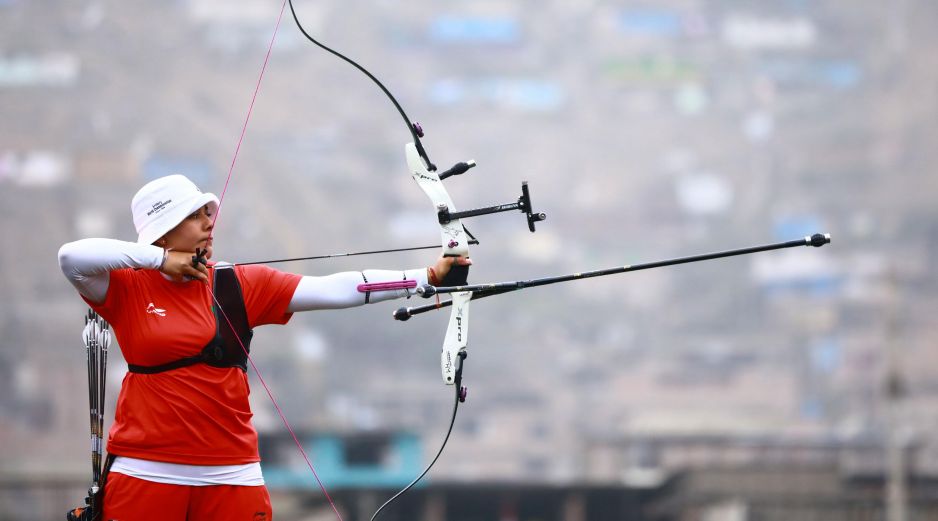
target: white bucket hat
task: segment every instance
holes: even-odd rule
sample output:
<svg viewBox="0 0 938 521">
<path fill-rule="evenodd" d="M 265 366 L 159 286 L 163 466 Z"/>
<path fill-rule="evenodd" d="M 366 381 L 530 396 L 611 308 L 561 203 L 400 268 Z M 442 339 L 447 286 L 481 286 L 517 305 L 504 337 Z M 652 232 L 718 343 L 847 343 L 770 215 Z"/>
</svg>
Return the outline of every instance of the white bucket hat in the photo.
<svg viewBox="0 0 938 521">
<path fill-rule="evenodd" d="M 133 197 L 131 207 L 135 227 L 138 234 L 138 243 L 151 244 L 174 228 L 187 217 L 203 206 L 209 205 L 212 214 L 217 211 L 219 200 L 214 194 L 201 192 L 196 185 L 183 175 L 170 175 L 147 183 Z"/>
</svg>

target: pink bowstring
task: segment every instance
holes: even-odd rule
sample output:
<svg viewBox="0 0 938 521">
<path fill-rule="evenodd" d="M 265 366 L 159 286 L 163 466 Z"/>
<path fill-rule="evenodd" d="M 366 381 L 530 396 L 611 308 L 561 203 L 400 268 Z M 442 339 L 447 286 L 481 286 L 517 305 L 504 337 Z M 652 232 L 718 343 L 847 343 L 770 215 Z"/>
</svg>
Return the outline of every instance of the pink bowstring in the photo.
<svg viewBox="0 0 938 521">
<path fill-rule="evenodd" d="M 214 226 L 220 214 L 221 209 L 234 169 L 246 132 L 268 63 L 272 52 L 272 48 L 279 30 L 284 12 L 287 5 L 287 0 L 284 0 L 279 14 L 273 34 L 269 43 L 268 49 L 266 54 L 247 113 L 242 129 L 229 169 L 212 224 L 213 226 L 212 234 L 214 234 Z"/>
<path fill-rule="evenodd" d="M 266 382 L 250 355 L 248 350 L 236 333 L 234 337 L 238 342 L 245 354 L 250 364 L 274 406 L 282 422 L 290 434 L 310 470 L 313 474 L 319 486 L 339 520 L 342 521 L 342 517 L 315 469 L 302 445 Z M 221 305 L 215 296 L 213 291 L 210 288 L 208 291 L 214 303 L 215 307 L 219 310 L 221 315 L 233 332 L 237 332 Z"/>
<path fill-rule="evenodd" d="M 212 237 L 214 232 L 231 179 L 253 110 L 266 70 L 287 4 L 287 0 L 283 0 L 275 28 L 273 32 L 255 88 L 229 169 L 212 224 Z M 342 517 L 314 467 L 310 459 L 270 389 L 246 348 L 239 338 L 235 335 L 250 364 L 269 397 L 279 416 L 316 480 L 320 488 L 338 519 L 342 521 Z M 208 291 L 212 299 L 231 329 L 236 331 L 209 287 Z"/>
</svg>

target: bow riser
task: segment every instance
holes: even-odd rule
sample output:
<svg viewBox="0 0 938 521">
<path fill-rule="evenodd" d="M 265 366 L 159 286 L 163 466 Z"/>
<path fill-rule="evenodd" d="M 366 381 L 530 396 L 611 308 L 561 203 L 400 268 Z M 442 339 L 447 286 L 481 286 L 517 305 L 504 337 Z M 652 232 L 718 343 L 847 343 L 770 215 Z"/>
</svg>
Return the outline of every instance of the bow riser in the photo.
<svg viewBox="0 0 938 521">
<path fill-rule="evenodd" d="M 445 385 L 455 385 L 461 363 L 460 352 L 465 351 L 468 341 L 469 315 L 469 303 L 472 296 L 472 292 L 462 292 L 453 295 L 453 306 L 443 344 L 441 355 L 441 372 Z M 413 143 L 408 143 L 405 147 L 405 157 L 413 178 L 430 200 L 438 211 L 444 209 L 454 212 L 456 211 L 451 198 L 442 183 L 437 173 L 429 169 Z M 440 224 L 443 253 L 444 256 L 468 257 L 469 252 L 467 235 L 459 219 L 454 219 L 448 222 Z M 460 278 L 464 280 L 468 273 L 468 266 L 454 266 L 451 271 L 458 272 Z"/>
</svg>

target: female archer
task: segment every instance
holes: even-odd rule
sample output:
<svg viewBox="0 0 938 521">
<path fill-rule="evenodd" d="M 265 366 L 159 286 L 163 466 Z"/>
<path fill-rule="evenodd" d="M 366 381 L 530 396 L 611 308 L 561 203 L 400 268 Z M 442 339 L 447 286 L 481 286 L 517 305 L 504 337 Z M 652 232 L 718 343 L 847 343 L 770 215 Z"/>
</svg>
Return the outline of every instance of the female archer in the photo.
<svg viewBox="0 0 938 521">
<path fill-rule="evenodd" d="M 259 265 L 232 266 L 207 262 L 213 255 L 213 218 L 219 203 L 215 194 L 203 193 L 185 176 L 173 175 L 148 182 L 133 198 L 131 208 L 138 237 L 136 243 L 107 239 L 85 239 L 63 245 L 59 251 L 59 266 L 87 304 L 111 324 L 129 369 L 123 381 L 107 443 L 110 467 L 105 489 L 102 519 L 181 521 L 218 519 L 251 521 L 272 519 L 270 500 L 261 471 L 256 432 L 252 424 L 246 363 L 252 328 L 268 324 L 286 324 L 294 312 L 347 307 L 410 296 L 412 284 L 439 283 L 454 264 L 469 265 L 468 258 L 440 258 L 432 267 L 400 271 L 376 270 L 338 273 L 324 277 L 302 276 Z M 372 292 L 382 284 L 396 289 Z"/>
</svg>

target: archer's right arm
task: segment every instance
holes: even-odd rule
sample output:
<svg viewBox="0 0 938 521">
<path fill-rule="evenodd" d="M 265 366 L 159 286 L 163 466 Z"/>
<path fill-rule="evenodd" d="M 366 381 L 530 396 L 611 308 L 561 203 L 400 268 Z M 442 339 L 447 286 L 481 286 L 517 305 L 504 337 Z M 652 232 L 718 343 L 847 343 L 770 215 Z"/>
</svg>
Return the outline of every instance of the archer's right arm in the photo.
<svg viewBox="0 0 938 521">
<path fill-rule="evenodd" d="M 76 288 L 81 295 L 94 303 L 104 303 L 108 288 L 110 271 L 125 268 L 159 269 L 164 259 L 164 249 L 155 246 L 102 238 L 91 238 L 68 243 L 62 246 L 58 253 L 59 263 L 64 275 Z"/>
</svg>

